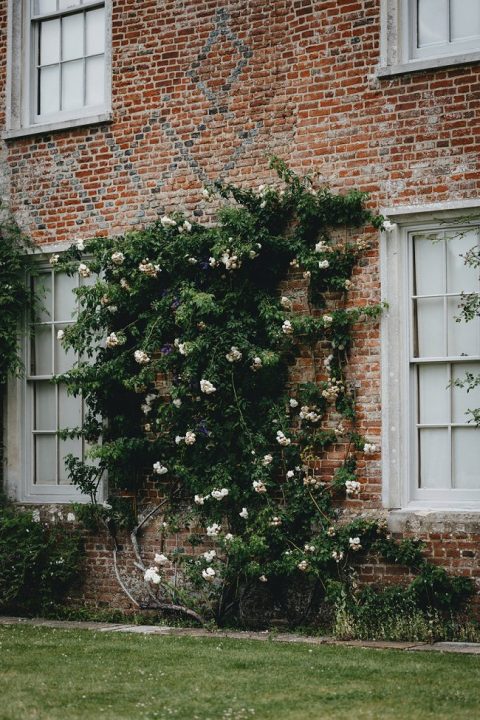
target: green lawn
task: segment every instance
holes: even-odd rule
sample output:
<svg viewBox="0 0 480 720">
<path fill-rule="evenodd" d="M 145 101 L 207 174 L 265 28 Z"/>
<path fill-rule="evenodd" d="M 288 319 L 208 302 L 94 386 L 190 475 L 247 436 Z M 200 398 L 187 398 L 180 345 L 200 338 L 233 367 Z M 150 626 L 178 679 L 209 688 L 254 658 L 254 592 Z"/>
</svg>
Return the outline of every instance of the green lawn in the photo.
<svg viewBox="0 0 480 720">
<path fill-rule="evenodd" d="M 455 720 L 480 718 L 480 660 L 478 656 L 390 651 L 327 646 L 292 645 L 253 641 L 100 633 L 91 631 L 5 626 L 0 628 L 0 720 L 98 720 L 174 719 L 181 720 L 330 720 L 344 719 L 403 720 L 429 718 Z"/>
</svg>

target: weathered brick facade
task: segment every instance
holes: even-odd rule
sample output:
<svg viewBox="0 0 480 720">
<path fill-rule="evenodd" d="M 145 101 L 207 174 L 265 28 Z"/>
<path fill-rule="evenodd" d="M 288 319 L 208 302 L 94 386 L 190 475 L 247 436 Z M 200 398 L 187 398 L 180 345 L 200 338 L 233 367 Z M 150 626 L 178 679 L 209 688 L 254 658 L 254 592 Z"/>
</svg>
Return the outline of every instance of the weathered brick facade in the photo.
<svg viewBox="0 0 480 720">
<path fill-rule="evenodd" d="M 272 180 L 267 156 L 277 154 L 296 170 L 318 172 L 319 181 L 341 192 L 354 187 L 370 193 L 372 208 L 478 198 L 480 183 L 478 144 L 480 136 L 480 66 L 474 63 L 378 78 L 381 0 L 167 0 L 114 0 L 112 26 L 112 122 L 8 140 L 0 148 L 2 192 L 25 231 L 41 244 L 95 235 L 115 234 L 143 225 L 180 206 L 197 214 L 210 211 L 199 195 L 204 184 L 218 178 L 253 186 Z M 455 572 L 480 578 L 478 563 L 480 524 L 471 519 L 457 523 L 417 518 L 404 532 L 425 538 L 432 559 Z M 380 443 L 381 430 L 379 329 L 375 326 L 358 330 L 351 365 L 352 376 L 359 378 L 358 399 L 360 430 Z M 88 541 L 89 567 L 84 596 L 88 601 L 127 606 L 113 575 L 108 539 L 98 537 Z M 362 492 L 359 499 L 346 502 L 351 511 L 383 514 L 379 455 L 360 465 Z M 373 248 L 356 272 L 354 301 L 378 301 L 380 294 L 378 247 Z M 0 0 L 0 91 L 5 98 L 7 0 Z M 363 578 L 396 578 L 399 570 L 371 564 L 363 568 Z M 300 378 L 310 370 L 307 358 L 294 369 Z M 157 551 L 155 529 L 147 542 Z M 300 281 L 291 278 L 292 291 Z"/>
</svg>

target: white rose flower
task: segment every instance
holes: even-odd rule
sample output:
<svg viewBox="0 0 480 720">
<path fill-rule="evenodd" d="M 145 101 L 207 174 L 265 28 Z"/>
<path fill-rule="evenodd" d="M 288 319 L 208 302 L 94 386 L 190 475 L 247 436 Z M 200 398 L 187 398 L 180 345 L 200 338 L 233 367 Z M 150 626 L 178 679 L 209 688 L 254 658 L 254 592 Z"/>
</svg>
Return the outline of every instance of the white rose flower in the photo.
<svg viewBox="0 0 480 720">
<path fill-rule="evenodd" d="M 330 315 L 323 315 L 322 321 L 323 320 L 324 327 L 328 327 L 332 325 L 333 321 L 333 317 Z"/>
<path fill-rule="evenodd" d="M 228 362 L 232 363 L 241 360 L 242 356 L 242 354 L 237 347 L 233 346 L 232 346 L 229 352 L 225 356 Z"/>
<path fill-rule="evenodd" d="M 159 573 L 159 567 L 149 567 L 144 573 L 144 579 L 146 582 L 150 582 L 157 585 L 161 583 L 161 577 Z"/>
<path fill-rule="evenodd" d="M 257 493 L 262 494 L 267 492 L 267 489 L 265 485 L 262 481 L 258 481 L 254 480 L 252 484 L 253 488 Z"/>
<path fill-rule="evenodd" d="M 176 408 L 180 408 L 182 404 L 182 400 L 179 398 L 175 398 L 172 402 L 172 403 Z"/>
<path fill-rule="evenodd" d="M 113 348 L 119 345 L 120 343 L 121 345 L 120 340 L 116 334 L 116 333 L 112 332 L 111 334 L 107 336 L 105 343 L 107 348 Z"/>
<path fill-rule="evenodd" d="M 82 252 L 85 248 L 84 240 L 82 238 L 78 238 L 75 243 L 78 250 Z"/>
<path fill-rule="evenodd" d="M 192 431 L 187 431 L 184 439 L 186 444 L 189 445 L 193 445 L 196 441 L 196 434 Z"/>
<path fill-rule="evenodd" d="M 212 549 L 203 553 L 203 557 L 206 561 L 210 563 L 216 556 L 217 555 L 215 550 Z"/>
<path fill-rule="evenodd" d="M 349 538 L 349 545 L 351 550 L 353 551 L 357 551 L 361 549 L 362 548 L 361 544 L 360 539 L 359 537 L 355 537 L 353 538 Z"/>
<path fill-rule="evenodd" d="M 211 268 L 215 268 L 218 264 L 218 261 L 213 257 L 209 257 L 209 265 Z"/>
<path fill-rule="evenodd" d="M 259 581 L 263 583 L 264 583 L 268 582 L 268 578 L 264 575 L 262 575 L 259 577 Z"/>
<path fill-rule="evenodd" d="M 67 514 L 67 522 L 75 522 L 76 518 L 75 514 L 71 512 Z"/>
<path fill-rule="evenodd" d="M 280 517 L 276 516 L 274 516 L 270 522 L 269 525 L 273 527 L 277 527 L 282 525 L 282 521 Z"/>
<path fill-rule="evenodd" d="M 219 490 L 216 489 L 211 492 L 211 497 L 219 501 L 221 500 L 229 494 L 229 490 L 227 488 L 223 488 Z"/>
<path fill-rule="evenodd" d="M 169 560 L 167 556 L 166 557 L 163 553 L 161 554 L 155 554 L 154 561 L 157 565 L 161 565 L 162 566 L 168 564 Z"/>
<path fill-rule="evenodd" d="M 62 340 L 63 339 L 65 334 L 64 332 L 65 331 L 60 329 L 60 330 L 57 331 L 57 338 L 58 340 Z"/>
<path fill-rule="evenodd" d="M 361 487 L 359 481 L 354 481 L 348 480 L 345 482 L 345 486 L 347 495 L 357 495 L 359 492 Z"/>
<path fill-rule="evenodd" d="M 248 509 L 245 507 L 244 506 L 239 514 L 239 516 L 243 518 L 244 519 L 248 519 Z"/>
<path fill-rule="evenodd" d="M 291 323 L 289 320 L 285 320 L 282 325 L 282 331 L 283 333 L 288 335 L 293 333 L 293 328 Z"/>
<path fill-rule="evenodd" d="M 308 562 L 305 560 L 301 560 L 297 565 L 298 569 L 302 571 L 306 571 L 308 568 Z"/>
<path fill-rule="evenodd" d="M 181 230 L 183 231 L 190 232 L 192 229 L 192 224 L 187 220 L 185 220 L 181 226 Z"/>
<path fill-rule="evenodd" d="M 215 393 L 217 389 L 216 388 L 210 381 L 203 379 L 200 382 L 200 387 L 201 391 L 205 394 L 211 394 Z"/>
<path fill-rule="evenodd" d="M 285 436 L 285 434 L 281 431 L 277 431 L 276 438 L 277 442 L 281 445 L 283 446 L 287 446 L 291 444 L 291 439 Z"/>
<path fill-rule="evenodd" d="M 214 569 L 211 567 L 207 567 L 206 569 L 202 570 L 202 577 L 208 582 L 213 582 L 215 578 L 216 573 Z"/>
<path fill-rule="evenodd" d="M 224 536 L 224 540 L 227 542 L 231 542 L 234 538 L 234 535 L 230 533 L 228 533 Z"/>
<path fill-rule="evenodd" d="M 378 449 L 376 445 L 371 443 L 365 443 L 363 448 L 363 452 L 368 455 L 377 453 Z"/>
<path fill-rule="evenodd" d="M 397 225 L 396 223 L 392 223 L 390 220 L 386 219 L 383 223 L 382 228 L 385 232 L 389 233 L 396 229 Z"/>
<path fill-rule="evenodd" d="M 58 264 L 59 262 L 59 258 L 60 258 L 59 254 L 52 254 L 49 260 L 49 264 L 52 266 L 54 266 Z"/>
<path fill-rule="evenodd" d="M 139 271 L 146 275 L 150 277 L 156 277 L 161 272 L 161 268 L 158 264 L 154 264 L 147 259 L 143 259 L 138 267 Z"/>
<path fill-rule="evenodd" d="M 155 474 L 159 475 L 163 475 L 167 473 L 168 473 L 168 468 L 162 465 L 160 461 L 158 461 L 153 464 L 153 470 Z"/>
<path fill-rule="evenodd" d="M 273 457 L 271 454 L 267 454 L 263 457 L 262 461 L 262 465 L 264 466 L 268 466 L 273 461 Z"/>
<path fill-rule="evenodd" d="M 217 524 L 218 523 L 214 523 L 210 526 L 207 526 L 206 531 L 207 536 L 212 537 L 214 537 L 219 536 L 218 535 L 221 530 L 221 525 Z"/>
<path fill-rule="evenodd" d="M 339 551 L 335 550 L 333 551 L 332 552 L 332 557 L 337 563 L 341 561 L 343 559 L 344 555 L 343 551 Z"/>
<path fill-rule="evenodd" d="M 148 364 L 150 361 L 150 357 L 145 351 L 141 350 L 136 350 L 134 353 L 134 358 L 137 363 L 143 365 Z"/>
<path fill-rule="evenodd" d="M 175 438 L 175 443 L 178 445 L 185 439 L 184 436 L 176 435 Z"/>
<path fill-rule="evenodd" d="M 299 403 L 298 402 L 295 398 L 290 398 L 289 401 L 289 406 L 292 408 L 294 408 L 298 407 Z"/>
<path fill-rule="evenodd" d="M 169 226 L 173 227 L 177 225 L 176 221 L 168 216 L 166 215 L 160 219 L 161 226 L 165 227 L 169 227 Z"/>
<path fill-rule="evenodd" d="M 318 265 L 319 269 L 327 269 L 329 266 L 329 261 L 325 259 L 326 260 L 323 260 L 319 261 Z"/>
<path fill-rule="evenodd" d="M 91 271 L 89 267 L 84 263 L 80 263 L 78 267 L 78 271 L 79 275 L 83 278 L 87 278 L 91 276 Z"/>
<path fill-rule="evenodd" d="M 286 474 L 286 477 L 289 479 L 293 478 L 295 474 L 294 470 L 288 470 Z"/>
<path fill-rule="evenodd" d="M 304 548 L 305 552 L 315 553 L 316 547 L 313 545 L 309 544 L 305 544 Z"/>
<path fill-rule="evenodd" d="M 201 495 L 197 494 L 194 496 L 194 500 L 195 504 L 199 505 L 203 505 L 205 500 L 205 498 Z"/>
<path fill-rule="evenodd" d="M 262 361 L 260 357 L 257 356 L 253 358 L 253 363 L 252 361 L 251 369 L 254 371 L 258 371 L 262 366 Z"/>
<path fill-rule="evenodd" d="M 39 523 L 41 520 L 40 512 L 38 509 L 34 509 L 32 512 L 32 520 L 37 523 Z"/>
<path fill-rule="evenodd" d="M 327 251 L 328 247 L 325 241 L 319 241 L 315 246 L 315 252 L 319 253 Z"/>
<path fill-rule="evenodd" d="M 286 309 L 290 309 L 292 305 L 292 303 L 290 299 L 286 296 L 282 296 L 280 300 L 280 304 Z"/>
<path fill-rule="evenodd" d="M 111 258 L 112 262 L 116 265 L 122 265 L 124 261 L 125 257 L 123 253 L 120 251 L 115 251 L 111 256 Z"/>
</svg>

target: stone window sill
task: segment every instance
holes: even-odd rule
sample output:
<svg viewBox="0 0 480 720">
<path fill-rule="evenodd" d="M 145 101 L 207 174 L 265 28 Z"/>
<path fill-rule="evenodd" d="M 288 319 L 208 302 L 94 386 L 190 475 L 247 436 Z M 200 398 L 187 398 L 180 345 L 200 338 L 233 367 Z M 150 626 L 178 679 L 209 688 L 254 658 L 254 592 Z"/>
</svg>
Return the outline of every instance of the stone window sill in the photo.
<svg viewBox="0 0 480 720">
<path fill-rule="evenodd" d="M 474 52 L 461 55 L 432 58 L 417 60 L 413 60 L 409 62 L 401 64 L 388 66 L 379 66 L 376 71 L 376 77 L 380 79 L 403 74 L 414 72 L 433 70 L 441 68 L 472 63 L 480 62 L 480 52 Z"/>
<path fill-rule="evenodd" d="M 105 112 L 99 114 L 66 120 L 61 120 L 54 122 L 13 129 L 7 129 L 2 134 L 2 139 L 7 140 L 26 137 L 36 135 L 69 130 L 81 127 L 112 122 L 112 112 Z"/>
<path fill-rule="evenodd" d="M 395 510 L 388 512 L 388 527 L 391 532 L 400 533 L 407 531 L 422 533 L 439 533 L 444 534 L 449 533 L 456 535 L 463 532 L 468 533 L 472 532 L 480 533 L 480 507 L 472 504 L 472 508 L 464 507 L 456 509 L 448 508 L 430 508 L 413 506 L 403 509 Z"/>
</svg>

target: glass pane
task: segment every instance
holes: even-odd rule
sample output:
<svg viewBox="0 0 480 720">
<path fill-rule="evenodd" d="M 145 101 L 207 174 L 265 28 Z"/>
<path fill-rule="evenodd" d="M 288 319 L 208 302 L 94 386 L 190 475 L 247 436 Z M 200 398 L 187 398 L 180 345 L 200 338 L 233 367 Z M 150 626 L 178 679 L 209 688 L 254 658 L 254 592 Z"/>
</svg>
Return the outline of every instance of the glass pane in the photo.
<svg viewBox="0 0 480 720">
<path fill-rule="evenodd" d="M 60 56 L 60 19 L 54 19 L 40 23 L 40 35 L 39 39 L 40 47 L 40 65 L 47 65 L 59 62 Z"/>
<path fill-rule="evenodd" d="M 104 103 L 104 56 L 98 56 L 96 57 L 88 58 L 86 61 L 86 105 L 90 106 L 101 105 Z"/>
<path fill-rule="evenodd" d="M 72 319 L 76 304 L 76 297 L 73 290 L 78 284 L 76 276 L 69 276 L 63 272 L 55 276 L 55 321 L 71 321 Z"/>
<path fill-rule="evenodd" d="M 66 372 L 72 368 L 76 360 L 77 356 L 73 349 L 69 348 L 68 350 L 65 349 L 61 341 L 55 338 L 55 374 L 61 374 Z M 65 326 L 57 326 L 55 329 L 56 333 L 60 329 L 64 329 Z"/>
<path fill-rule="evenodd" d="M 64 460 L 66 455 L 73 454 L 75 457 L 82 458 L 82 442 L 81 438 L 74 438 L 76 439 L 59 440 L 59 484 L 66 485 L 71 485 L 71 481 L 68 475 Z"/>
<path fill-rule="evenodd" d="M 33 278 L 33 286 L 34 292 L 38 300 L 35 316 L 36 322 L 48 322 L 52 320 L 52 277 L 51 273 L 45 273 Z"/>
<path fill-rule="evenodd" d="M 32 341 L 32 363 L 31 371 L 33 375 L 53 375 L 52 354 L 52 326 L 35 326 L 31 329 L 33 334 Z"/>
<path fill-rule="evenodd" d="M 35 0 L 35 6 L 34 10 L 35 14 L 42 14 L 46 13 L 55 12 L 57 8 L 56 7 L 56 0 Z"/>
<path fill-rule="evenodd" d="M 452 428 L 453 457 L 453 486 L 456 488 L 480 488 L 480 431 L 476 428 Z"/>
<path fill-rule="evenodd" d="M 39 114 L 44 115 L 58 112 L 60 107 L 59 92 L 60 75 L 59 66 L 55 65 L 40 70 L 39 105 Z"/>
<path fill-rule="evenodd" d="M 100 54 L 104 53 L 105 45 L 105 21 L 104 8 L 99 8 L 86 13 L 86 54 L 89 55 Z"/>
<path fill-rule="evenodd" d="M 429 45 L 448 42 L 448 0 L 418 0 L 418 33 L 417 37 L 418 47 L 423 47 Z"/>
<path fill-rule="evenodd" d="M 451 40 L 453 41 L 476 37 L 480 36 L 480 4 L 479 0 L 451 0 Z"/>
<path fill-rule="evenodd" d="M 82 400 L 80 396 L 74 397 L 68 394 L 65 385 L 59 385 L 59 430 L 70 429 L 82 426 Z"/>
<path fill-rule="evenodd" d="M 59 0 L 59 9 L 62 10 L 81 5 L 81 0 Z"/>
<path fill-rule="evenodd" d="M 83 57 L 84 53 L 83 32 L 83 13 L 78 13 L 65 16 L 62 21 L 62 60 L 68 60 Z"/>
<path fill-rule="evenodd" d="M 478 233 L 472 230 L 470 231 L 460 231 L 454 235 L 450 235 L 447 241 L 447 292 L 451 293 L 474 292 L 479 290 L 478 270 L 465 265 L 464 257 L 467 252 L 478 245 Z"/>
<path fill-rule="evenodd" d="M 460 297 L 450 297 L 447 299 L 448 315 L 448 352 L 449 356 L 480 355 L 480 322 L 476 319 L 467 323 L 462 320 L 457 322 L 454 318 L 459 317 L 460 311 L 459 307 Z"/>
<path fill-rule="evenodd" d="M 415 301 L 417 312 L 417 352 L 419 357 L 441 357 L 445 355 L 443 298 L 423 298 Z"/>
<path fill-rule="evenodd" d="M 35 404 L 34 421 L 34 430 L 49 431 L 55 432 L 57 428 L 56 421 L 56 387 L 48 382 L 43 381 L 34 383 L 34 400 Z"/>
<path fill-rule="evenodd" d="M 34 483 L 38 485 L 45 484 L 56 484 L 56 437 L 48 435 L 46 436 L 40 435 L 34 437 Z"/>
<path fill-rule="evenodd" d="M 71 110 L 83 106 L 83 60 L 79 60 L 66 63 L 62 65 L 62 110 Z"/>
<path fill-rule="evenodd" d="M 426 235 L 414 236 L 414 253 L 415 283 L 414 294 L 419 295 L 440 294 L 445 292 L 443 267 L 444 263 L 443 254 L 443 240 L 437 240 L 438 236 L 434 233 Z"/>
<path fill-rule="evenodd" d="M 467 423 L 471 416 L 466 414 L 467 410 L 472 409 L 480 408 L 480 385 L 469 392 L 465 389 L 454 386 L 452 389 L 452 421 L 455 423 Z M 460 363 L 452 366 L 452 380 L 458 379 L 463 380 L 466 372 L 476 375 L 480 374 L 480 363 Z M 478 440 L 480 443 L 480 436 Z"/>
<path fill-rule="evenodd" d="M 450 452 L 447 429 L 419 429 L 419 448 L 420 488 L 450 488 Z"/>
<path fill-rule="evenodd" d="M 444 364 L 442 365 L 434 365 L 418 366 L 418 373 L 419 422 L 423 424 L 436 424 L 449 423 L 449 394 L 450 390 L 447 387 L 450 379 L 448 374 L 449 366 Z"/>
</svg>

